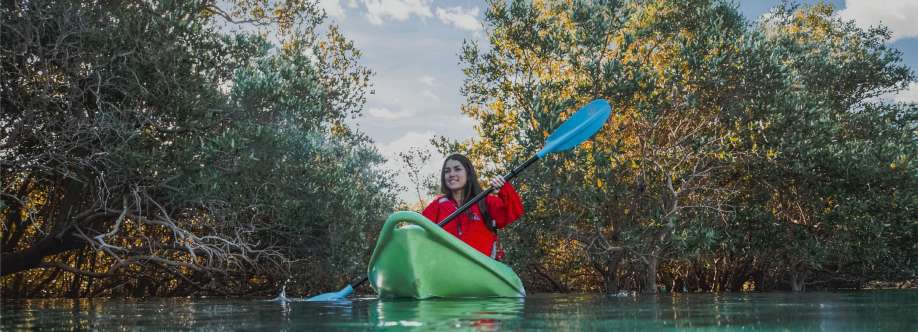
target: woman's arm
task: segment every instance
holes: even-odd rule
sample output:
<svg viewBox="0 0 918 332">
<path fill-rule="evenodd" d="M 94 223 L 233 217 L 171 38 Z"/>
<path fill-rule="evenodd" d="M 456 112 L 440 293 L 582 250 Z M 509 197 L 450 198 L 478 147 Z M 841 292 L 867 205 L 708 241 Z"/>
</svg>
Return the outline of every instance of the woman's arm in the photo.
<svg viewBox="0 0 918 332">
<path fill-rule="evenodd" d="M 491 185 L 497 187 L 498 184 L 502 184 L 496 196 L 488 196 L 488 209 L 493 219 L 495 220 L 497 228 L 502 228 L 519 219 L 524 213 L 521 198 L 510 183 L 505 183 L 502 178 L 491 180 Z"/>
</svg>

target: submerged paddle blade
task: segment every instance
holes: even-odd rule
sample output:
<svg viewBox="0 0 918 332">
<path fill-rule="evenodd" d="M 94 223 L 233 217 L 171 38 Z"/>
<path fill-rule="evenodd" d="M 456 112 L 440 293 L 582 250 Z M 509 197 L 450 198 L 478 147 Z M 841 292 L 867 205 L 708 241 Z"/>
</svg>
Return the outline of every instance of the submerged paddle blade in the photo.
<svg viewBox="0 0 918 332">
<path fill-rule="evenodd" d="M 326 293 L 311 297 L 305 300 L 308 301 L 336 301 L 344 299 L 348 296 L 353 292 L 353 288 L 351 285 L 347 285 L 346 287 L 341 290 L 337 292 Z"/>
<path fill-rule="evenodd" d="M 603 99 L 597 99 L 584 106 L 554 131 L 547 139 L 544 148 L 537 153 L 539 158 L 543 158 L 547 154 L 555 152 L 564 151 L 573 148 L 592 136 L 601 129 L 610 115 L 611 111 L 611 107 L 607 101 Z"/>
</svg>

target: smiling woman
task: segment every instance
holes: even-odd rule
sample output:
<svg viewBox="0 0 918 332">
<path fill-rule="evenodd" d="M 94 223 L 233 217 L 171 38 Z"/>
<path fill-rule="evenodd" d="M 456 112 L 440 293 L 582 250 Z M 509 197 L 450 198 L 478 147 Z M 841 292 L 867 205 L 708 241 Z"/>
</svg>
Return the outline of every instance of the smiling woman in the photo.
<svg viewBox="0 0 918 332">
<path fill-rule="evenodd" d="M 498 260 L 503 259 L 504 253 L 498 244 L 497 229 L 503 228 L 521 217 L 524 211 L 520 197 L 511 184 L 505 182 L 502 177 L 496 177 L 489 182 L 495 188 L 499 188 L 497 196 L 490 195 L 458 216 L 455 221 L 444 226 L 444 229 L 484 254 Z M 426 217 L 432 221 L 439 222 L 445 219 L 471 198 L 482 192 L 474 166 L 468 158 L 460 154 L 452 154 L 445 159 L 441 175 L 441 195 L 435 197 L 422 213 Z"/>
</svg>

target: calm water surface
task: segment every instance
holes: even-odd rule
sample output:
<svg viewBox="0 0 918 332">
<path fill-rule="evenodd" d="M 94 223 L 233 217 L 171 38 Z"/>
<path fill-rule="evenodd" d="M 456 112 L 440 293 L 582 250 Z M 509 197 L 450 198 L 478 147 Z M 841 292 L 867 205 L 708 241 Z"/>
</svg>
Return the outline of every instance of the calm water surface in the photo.
<svg viewBox="0 0 918 332">
<path fill-rule="evenodd" d="M 918 290 L 896 290 L 829 293 L 705 294 L 687 294 L 625 297 L 575 294 L 536 294 L 523 299 L 460 300 L 433 300 L 417 301 L 359 298 L 348 301 L 325 303 L 296 302 L 282 303 L 251 299 L 170 299 L 124 300 L 119 299 L 2 301 L 1 330 L 215 330 L 350 330 L 403 329 L 441 330 L 447 329 L 474 330 L 726 330 L 836 331 L 858 330 L 918 331 Z"/>
</svg>

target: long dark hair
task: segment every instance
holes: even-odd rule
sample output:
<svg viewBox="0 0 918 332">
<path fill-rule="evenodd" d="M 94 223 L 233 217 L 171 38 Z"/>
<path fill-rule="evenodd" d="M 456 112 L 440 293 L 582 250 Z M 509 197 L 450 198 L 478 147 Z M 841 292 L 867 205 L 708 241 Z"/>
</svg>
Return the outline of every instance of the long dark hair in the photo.
<svg viewBox="0 0 918 332">
<path fill-rule="evenodd" d="M 477 172 L 469 159 L 461 154 L 455 153 L 446 157 L 441 168 L 441 193 L 447 197 L 452 197 L 452 194 L 446 184 L 446 173 L 443 171 L 446 167 L 446 163 L 450 160 L 458 161 L 466 171 L 467 181 L 463 190 L 464 196 L 462 200 L 463 204 L 483 191 L 478 181 Z M 483 221 L 487 228 L 496 233 L 496 228 L 493 224 L 487 206 L 486 200 L 483 199 L 478 202 L 479 209 L 483 217 Z M 472 211 L 468 210 L 469 214 Z"/>
</svg>

